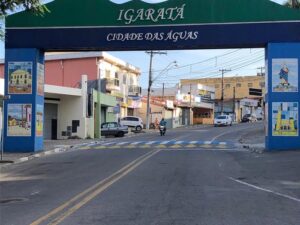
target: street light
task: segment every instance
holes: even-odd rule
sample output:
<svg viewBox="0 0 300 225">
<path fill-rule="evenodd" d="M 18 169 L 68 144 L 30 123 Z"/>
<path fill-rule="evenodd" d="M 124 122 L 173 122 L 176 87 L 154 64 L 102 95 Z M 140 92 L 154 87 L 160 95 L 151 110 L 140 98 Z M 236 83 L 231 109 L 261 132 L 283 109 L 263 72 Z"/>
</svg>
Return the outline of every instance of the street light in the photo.
<svg viewBox="0 0 300 225">
<path fill-rule="evenodd" d="M 177 60 L 173 61 L 170 63 L 162 70 L 161 71 L 152 81 L 152 85 L 154 81 L 155 81 L 161 76 L 166 73 L 171 69 L 174 67 L 178 67 L 177 61 L 175 61 Z"/>
<path fill-rule="evenodd" d="M 166 66 L 153 80 L 152 77 L 152 59 L 151 57 L 150 67 L 149 78 L 147 98 L 147 106 L 146 123 L 146 129 L 149 130 L 150 124 L 150 94 L 152 85 L 154 81 L 158 79 L 158 78 L 169 70 L 170 70 L 172 66 L 177 66 L 177 62 L 175 61 L 173 61 Z"/>
</svg>

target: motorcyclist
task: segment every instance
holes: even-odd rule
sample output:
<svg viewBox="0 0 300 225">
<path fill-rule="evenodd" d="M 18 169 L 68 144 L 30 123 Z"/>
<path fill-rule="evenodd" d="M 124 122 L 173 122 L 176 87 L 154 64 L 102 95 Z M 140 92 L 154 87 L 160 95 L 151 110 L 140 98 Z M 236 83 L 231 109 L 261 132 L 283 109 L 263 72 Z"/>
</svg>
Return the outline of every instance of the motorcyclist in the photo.
<svg viewBox="0 0 300 225">
<path fill-rule="evenodd" d="M 165 118 L 162 118 L 159 124 L 159 125 L 164 127 L 164 132 L 166 132 L 166 128 L 167 122 L 163 119 Z"/>
</svg>

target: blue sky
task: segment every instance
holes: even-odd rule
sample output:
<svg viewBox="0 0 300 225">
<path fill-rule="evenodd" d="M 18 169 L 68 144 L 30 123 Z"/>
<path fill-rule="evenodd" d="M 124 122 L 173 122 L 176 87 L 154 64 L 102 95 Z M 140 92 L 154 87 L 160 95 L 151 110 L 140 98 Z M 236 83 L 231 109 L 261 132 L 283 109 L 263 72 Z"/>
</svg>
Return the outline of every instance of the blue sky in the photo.
<svg viewBox="0 0 300 225">
<path fill-rule="evenodd" d="M 264 66 L 264 51 L 261 49 L 235 49 L 237 50 L 228 49 L 226 50 L 196 50 L 168 51 L 166 55 L 157 55 L 154 57 L 153 66 L 154 73 L 154 77 L 159 76 L 154 83 L 154 87 L 161 87 L 163 83 L 167 83 L 168 86 L 173 86 L 181 78 L 213 77 L 217 77 L 220 76 L 219 69 L 225 68 L 228 69 L 232 69 L 232 72 L 227 73 L 226 76 L 247 75 L 256 75 L 256 73 L 261 71 L 257 68 Z M 142 73 L 141 80 L 141 85 L 146 88 L 147 84 L 149 65 L 149 57 L 145 52 L 139 51 L 141 52 L 109 52 L 113 55 L 122 59 L 127 62 L 140 68 Z M 163 70 L 175 60 L 178 62 L 178 67 L 173 67 L 165 73 L 161 73 L 161 70 Z M 4 59 L 4 43 L 0 41 L 0 59 Z M 273 0 L 275 2 L 282 4 L 285 0 Z M 160 0 L 146 0 L 150 2 L 162 1 Z M 124 0 L 115 0 L 120 2 L 124 2 Z"/>
</svg>

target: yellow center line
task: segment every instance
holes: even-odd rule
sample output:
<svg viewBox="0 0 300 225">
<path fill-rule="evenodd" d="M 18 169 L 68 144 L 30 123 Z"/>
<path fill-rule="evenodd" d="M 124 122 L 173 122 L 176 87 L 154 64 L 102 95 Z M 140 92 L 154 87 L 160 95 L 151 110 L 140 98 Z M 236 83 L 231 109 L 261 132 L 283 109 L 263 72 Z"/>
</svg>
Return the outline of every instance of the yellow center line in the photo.
<svg viewBox="0 0 300 225">
<path fill-rule="evenodd" d="M 95 197 L 109 187 L 114 183 L 120 179 L 125 176 L 148 159 L 162 150 L 155 150 L 157 151 L 152 151 L 145 154 L 139 157 L 116 172 L 103 180 L 99 182 L 82 192 L 63 204 L 51 211 L 46 215 L 41 217 L 29 225 L 38 225 L 50 218 L 61 212 L 79 199 L 83 198 L 80 202 L 63 213 L 63 214 L 59 215 L 54 219 L 49 224 L 53 225 L 58 224 L 64 220 L 67 217 L 72 214 L 77 210 Z"/>
</svg>

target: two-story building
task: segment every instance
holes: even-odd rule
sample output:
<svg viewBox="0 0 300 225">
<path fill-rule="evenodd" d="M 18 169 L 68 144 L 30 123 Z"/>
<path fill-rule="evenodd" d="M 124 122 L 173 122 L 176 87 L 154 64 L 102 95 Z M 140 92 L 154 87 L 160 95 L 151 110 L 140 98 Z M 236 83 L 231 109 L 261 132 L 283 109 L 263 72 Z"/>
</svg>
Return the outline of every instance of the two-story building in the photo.
<svg viewBox="0 0 300 225">
<path fill-rule="evenodd" d="M 72 137 L 87 138 L 99 137 L 99 127 L 102 122 L 109 121 L 116 121 L 121 117 L 135 114 L 139 106 L 141 90 L 139 86 L 139 82 L 140 70 L 137 68 L 105 52 L 65 52 L 57 53 L 46 53 L 45 61 L 44 98 L 45 98 L 43 128 L 43 134 L 45 139 L 63 139 Z M 13 74 L 11 81 L 16 86 L 21 82 L 30 86 L 31 81 L 30 74 L 18 74 Z M 0 89 L 0 93 L 4 93 L 4 60 L 0 64 L 0 81 L 3 81 Z"/>
<path fill-rule="evenodd" d="M 261 107 L 263 103 L 263 98 L 265 91 L 265 76 L 262 75 L 264 74 L 260 74 L 256 76 L 244 76 L 224 77 L 223 82 L 221 78 L 209 78 L 189 79 L 185 79 L 181 80 L 181 83 L 186 85 L 199 83 L 207 86 L 215 88 L 215 115 L 220 114 L 223 108 L 223 113 L 232 115 L 236 121 L 240 121 L 242 117 L 246 114 L 262 114 L 262 111 Z M 250 88 L 256 89 L 260 89 L 262 92 L 262 96 L 258 96 L 250 95 L 249 92 Z M 222 86 L 223 88 L 223 101 L 222 98 Z M 260 117 L 263 115 L 258 115 L 256 116 Z"/>
</svg>

